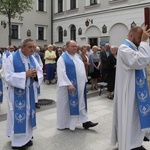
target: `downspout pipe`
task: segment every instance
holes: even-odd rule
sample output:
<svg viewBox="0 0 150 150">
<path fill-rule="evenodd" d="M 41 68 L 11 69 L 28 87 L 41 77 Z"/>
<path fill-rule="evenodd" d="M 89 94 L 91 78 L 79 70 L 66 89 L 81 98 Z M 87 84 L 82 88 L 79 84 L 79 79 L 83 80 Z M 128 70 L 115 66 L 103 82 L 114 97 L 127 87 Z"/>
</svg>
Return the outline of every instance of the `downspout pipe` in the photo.
<svg viewBox="0 0 150 150">
<path fill-rule="evenodd" d="M 55 44 L 53 42 L 53 0 L 51 0 L 51 22 L 50 20 L 51 24 L 51 44 Z"/>
</svg>

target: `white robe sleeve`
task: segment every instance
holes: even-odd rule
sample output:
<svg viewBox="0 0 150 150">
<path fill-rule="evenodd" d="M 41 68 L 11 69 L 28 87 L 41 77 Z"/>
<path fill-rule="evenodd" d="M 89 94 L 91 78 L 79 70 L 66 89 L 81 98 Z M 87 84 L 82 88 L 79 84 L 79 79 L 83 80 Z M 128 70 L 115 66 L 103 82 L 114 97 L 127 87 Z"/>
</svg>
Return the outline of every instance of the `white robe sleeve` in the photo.
<svg viewBox="0 0 150 150">
<path fill-rule="evenodd" d="M 145 42 L 141 42 L 139 47 L 138 51 L 135 51 L 130 48 L 126 45 L 122 44 L 124 45 L 121 45 L 118 51 L 120 51 L 117 53 L 121 56 L 122 62 L 123 60 L 124 66 L 125 68 L 130 70 L 131 69 L 137 70 L 145 68 L 149 63 L 150 61 L 150 48 L 149 44 Z"/>
<path fill-rule="evenodd" d="M 58 86 L 65 86 L 72 85 L 72 84 L 68 77 L 66 73 L 66 70 L 65 63 L 62 57 L 59 57 L 58 61 L 57 62 L 57 71 L 58 81 L 57 82 Z"/>
<path fill-rule="evenodd" d="M 5 67 L 8 69 L 4 69 L 4 76 L 6 83 L 10 86 L 19 88 L 24 89 L 25 89 L 26 83 L 26 70 L 25 72 L 15 73 L 14 71 L 13 62 L 13 58 L 11 54 L 7 59 L 6 62 Z M 42 69 L 34 57 L 32 58 L 34 59 L 36 66 L 37 72 L 38 82 L 36 82 L 37 84 L 37 86 L 39 86 L 43 80 L 43 76 Z"/>
<path fill-rule="evenodd" d="M 13 63 L 13 59 L 11 54 L 7 59 L 5 64 L 4 75 L 5 80 L 8 85 L 11 86 L 23 89 L 25 89 L 26 77 L 26 72 L 15 73 L 14 70 Z"/>
</svg>

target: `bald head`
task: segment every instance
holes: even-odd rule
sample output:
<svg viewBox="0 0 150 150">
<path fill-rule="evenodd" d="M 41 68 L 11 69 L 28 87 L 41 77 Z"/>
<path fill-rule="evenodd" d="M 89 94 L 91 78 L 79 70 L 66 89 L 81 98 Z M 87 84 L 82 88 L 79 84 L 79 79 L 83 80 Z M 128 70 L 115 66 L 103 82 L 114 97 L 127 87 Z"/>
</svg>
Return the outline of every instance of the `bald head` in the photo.
<svg viewBox="0 0 150 150">
<path fill-rule="evenodd" d="M 128 36 L 128 40 L 129 40 L 133 43 L 138 47 L 141 41 L 142 33 L 143 33 L 143 29 L 141 27 L 137 26 L 133 27 L 132 27 L 129 32 Z"/>
<path fill-rule="evenodd" d="M 68 53 L 72 55 L 76 54 L 77 50 L 77 43 L 73 40 L 71 40 L 67 42 L 66 45 L 66 49 Z"/>
</svg>

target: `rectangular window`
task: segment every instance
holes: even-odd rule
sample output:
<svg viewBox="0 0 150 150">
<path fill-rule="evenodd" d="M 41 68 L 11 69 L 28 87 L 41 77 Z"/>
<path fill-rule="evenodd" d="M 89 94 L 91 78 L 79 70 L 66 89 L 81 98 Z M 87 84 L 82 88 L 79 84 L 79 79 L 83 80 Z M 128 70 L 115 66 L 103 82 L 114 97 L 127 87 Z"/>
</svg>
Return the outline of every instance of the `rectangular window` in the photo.
<svg viewBox="0 0 150 150">
<path fill-rule="evenodd" d="M 38 27 L 38 40 L 44 40 L 44 27 Z"/>
<path fill-rule="evenodd" d="M 58 0 L 58 12 L 62 12 L 63 10 L 63 0 Z"/>
<path fill-rule="evenodd" d="M 18 39 L 19 36 L 18 35 L 19 31 L 18 33 L 18 25 L 12 25 L 12 33 L 11 38 L 14 39 Z"/>
<path fill-rule="evenodd" d="M 39 0 L 38 3 L 39 1 L 38 6 L 38 11 L 44 11 L 44 0 Z"/>
<path fill-rule="evenodd" d="M 76 9 L 76 0 L 70 0 L 70 9 Z"/>
<path fill-rule="evenodd" d="M 97 0 L 90 0 L 90 5 L 92 5 L 97 4 Z"/>
</svg>

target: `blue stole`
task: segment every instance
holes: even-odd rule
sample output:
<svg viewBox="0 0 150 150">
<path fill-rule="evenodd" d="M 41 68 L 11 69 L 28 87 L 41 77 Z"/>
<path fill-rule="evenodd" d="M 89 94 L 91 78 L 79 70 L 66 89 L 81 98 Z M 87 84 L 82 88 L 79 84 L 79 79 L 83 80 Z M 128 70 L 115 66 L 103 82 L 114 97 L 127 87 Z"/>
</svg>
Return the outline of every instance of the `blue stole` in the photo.
<svg viewBox="0 0 150 150">
<path fill-rule="evenodd" d="M 66 68 L 66 73 L 69 79 L 72 83 L 76 90 L 75 92 L 68 92 L 69 101 L 70 113 L 71 116 L 78 115 L 79 115 L 79 107 L 78 92 L 77 82 L 76 71 L 75 66 L 73 60 L 69 57 L 67 53 L 66 52 L 62 54 L 62 57 L 64 60 Z"/>
<path fill-rule="evenodd" d="M 137 102 L 139 115 L 140 121 L 141 129 L 145 129 L 150 128 L 150 98 L 149 91 L 148 87 L 147 80 L 144 76 L 143 70 L 135 70 L 135 89 Z M 134 48 L 126 39 L 124 43 L 124 44 L 128 46 L 132 49 L 134 50 Z"/>
<path fill-rule="evenodd" d="M 14 134 L 25 134 L 26 132 L 26 121 L 27 117 L 26 110 L 26 98 L 27 100 L 26 94 L 27 96 L 26 90 L 27 86 L 25 89 L 22 89 L 14 87 Z M 31 77 L 30 79 L 29 91 L 30 109 L 30 116 L 31 124 L 32 128 L 36 126 L 36 120 L 35 103 L 34 92 L 33 87 L 33 83 L 34 81 Z M 13 58 L 14 73 L 15 72 L 24 72 L 26 71 L 24 63 L 23 63 L 20 55 L 19 50 L 12 54 Z M 30 63 L 29 65 L 29 69 L 33 69 L 37 67 L 36 66 L 33 58 L 31 57 L 33 56 L 29 56 Z"/>
<path fill-rule="evenodd" d="M 10 54 L 11 53 L 7 50 L 4 52 L 6 56 L 6 59 Z"/>
<path fill-rule="evenodd" d="M 3 83 L 1 77 L 0 79 L 0 103 L 4 102 L 3 101 Z M 0 56 L 0 70 L 2 67 L 2 58 Z"/>
</svg>

